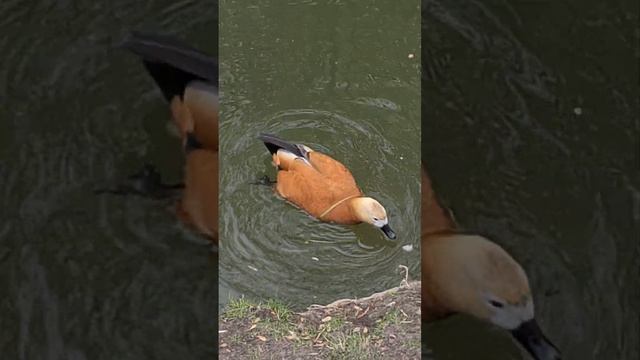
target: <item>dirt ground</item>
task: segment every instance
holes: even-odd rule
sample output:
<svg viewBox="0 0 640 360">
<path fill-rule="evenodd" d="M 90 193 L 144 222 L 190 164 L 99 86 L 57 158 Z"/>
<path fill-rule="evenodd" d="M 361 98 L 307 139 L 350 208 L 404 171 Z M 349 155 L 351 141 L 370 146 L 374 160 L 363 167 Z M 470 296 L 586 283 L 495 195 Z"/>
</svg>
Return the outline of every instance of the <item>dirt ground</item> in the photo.
<svg viewBox="0 0 640 360">
<path fill-rule="evenodd" d="M 395 288 L 360 299 L 343 299 L 325 306 L 313 305 L 303 313 L 294 313 L 286 306 L 274 301 L 258 304 L 242 299 L 232 301 L 221 314 L 219 334 L 219 343 L 220 359 L 399 359 L 420 359 L 421 346 L 420 335 L 420 281 L 405 283 Z"/>
</svg>

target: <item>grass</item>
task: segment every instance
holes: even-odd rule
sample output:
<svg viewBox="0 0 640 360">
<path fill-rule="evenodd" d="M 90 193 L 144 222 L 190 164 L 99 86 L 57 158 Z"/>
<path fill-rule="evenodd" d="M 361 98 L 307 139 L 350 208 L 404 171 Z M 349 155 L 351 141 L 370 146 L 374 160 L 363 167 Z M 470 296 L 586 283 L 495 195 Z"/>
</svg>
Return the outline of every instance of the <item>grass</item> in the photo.
<svg viewBox="0 0 640 360">
<path fill-rule="evenodd" d="M 404 315 L 402 315 L 398 309 L 392 309 L 384 315 L 382 319 L 378 320 L 376 327 L 381 328 L 388 327 L 386 326 L 393 325 L 397 325 L 401 322 Z"/>
<path fill-rule="evenodd" d="M 266 310 L 271 317 L 266 316 L 263 322 L 259 323 L 259 328 L 265 331 L 270 336 L 276 339 L 280 339 L 291 334 L 291 332 L 294 328 L 293 324 L 290 323 L 292 312 L 286 304 L 273 300 L 268 300 L 265 304 L 258 305 L 258 313 L 262 310 Z"/>
<path fill-rule="evenodd" d="M 292 312 L 286 304 L 279 302 L 275 300 L 268 300 L 266 304 L 265 303 L 265 308 L 271 311 L 274 315 L 278 321 L 289 321 Z"/>
<path fill-rule="evenodd" d="M 292 312 L 286 304 L 275 300 L 270 300 L 265 303 L 255 303 L 243 297 L 230 300 L 223 312 L 223 318 L 230 320 L 237 319 L 243 319 L 250 316 L 254 318 L 252 321 L 256 326 L 260 330 L 267 336 L 277 339 L 290 335 L 294 327 L 290 322 Z"/>
<path fill-rule="evenodd" d="M 370 352 L 370 336 L 359 332 L 353 332 L 346 334 L 335 332 L 328 336 L 328 343 L 327 348 L 331 350 L 328 355 L 330 359 L 371 359 L 372 354 Z"/>
<path fill-rule="evenodd" d="M 252 310 L 256 308 L 256 304 L 248 300 L 243 297 L 236 299 L 232 299 L 227 305 L 223 314 L 224 318 L 229 319 L 240 319 L 246 317 Z"/>
<path fill-rule="evenodd" d="M 224 332 L 222 335 L 226 359 L 275 359 L 317 356 L 327 359 L 368 360 L 386 358 L 414 358 L 420 351 L 419 328 L 416 333 L 417 306 L 413 300 L 417 291 L 415 287 L 409 287 L 397 292 L 392 291 L 379 298 L 368 299 L 359 303 L 348 302 L 319 308 L 302 313 L 296 313 L 285 303 L 275 300 L 260 302 L 254 302 L 243 297 L 231 300 L 222 312 Z M 405 338 L 405 334 L 410 334 L 410 338 Z M 405 293 L 407 297 L 398 297 Z"/>
</svg>

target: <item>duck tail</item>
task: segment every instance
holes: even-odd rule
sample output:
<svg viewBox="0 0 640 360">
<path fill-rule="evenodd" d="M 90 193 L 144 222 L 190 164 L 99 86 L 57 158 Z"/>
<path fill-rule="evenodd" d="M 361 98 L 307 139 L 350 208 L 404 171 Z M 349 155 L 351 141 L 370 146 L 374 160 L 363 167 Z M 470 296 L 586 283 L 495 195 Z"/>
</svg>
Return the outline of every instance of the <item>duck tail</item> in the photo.
<svg viewBox="0 0 640 360">
<path fill-rule="evenodd" d="M 295 144 L 284 141 L 286 140 L 281 139 L 274 135 L 262 133 L 258 137 L 259 140 L 263 141 L 263 142 L 271 154 L 276 154 L 279 149 L 282 149 L 292 153 L 296 156 L 301 157 L 307 159 L 307 153 L 301 145 Z"/>
<path fill-rule="evenodd" d="M 169 36 L 136 32 L 132 32 L 121 44 L 121 47 L 129 50 L 142 58 L 144 65 L 163 93 L 164 97 L 169 101 L 175 96 L 183 96 L 186 87 L 191 81 L 199 80 L 214 84 L 217 88 L 218 80 L 218 64 L 217 60 L 195 49 L 179 40 Z"/>
</svg>

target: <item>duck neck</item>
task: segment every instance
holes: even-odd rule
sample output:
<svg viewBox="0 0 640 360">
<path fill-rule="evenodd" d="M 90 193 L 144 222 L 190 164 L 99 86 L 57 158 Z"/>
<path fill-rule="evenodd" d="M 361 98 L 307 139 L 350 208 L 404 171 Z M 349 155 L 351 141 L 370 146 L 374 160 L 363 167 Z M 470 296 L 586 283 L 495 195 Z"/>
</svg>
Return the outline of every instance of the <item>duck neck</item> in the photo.
<svg viewBox="0 0 640 360">
<path fill-rule="evenodd" d="M 366 216 L 361 209 L 363 208 L 361 204 L 364 198 L 360 195 L 361 196 L 354 196 L 347 200 L 345 208 L 347 208 L 351 216 L 355 222 L 360 223 L 366 221 Z"/>
<path fill-rule="evenodd" d="M 331 221 L 332 218 L 352 219 L 351 223 L 355 224 L 361 222 L 358 217 L 357 212 L 357 207 L 353 204 L 360 198 L 360 194 L 355 194 L 343 198 L 337 201 L 330 206 L 320 214 L 319 219 L 327 220 Z"/>
<path fill-rule="evenodd" d="M 438 316 L 444 316 L 454 313 L 478 314 L 483 308 L 477 308 L 476 294 L 476 288 L 469 274 L 469 262 L 474 260 L 468 258 L 466 249 L 467 245 L 462 239 L 460 234 L 442 232 L 437 234 L 423 235 L 421 244 L 423 288 L 425 286 L 423 301 L 428 310 L 432 309 Z"/>
</svg>

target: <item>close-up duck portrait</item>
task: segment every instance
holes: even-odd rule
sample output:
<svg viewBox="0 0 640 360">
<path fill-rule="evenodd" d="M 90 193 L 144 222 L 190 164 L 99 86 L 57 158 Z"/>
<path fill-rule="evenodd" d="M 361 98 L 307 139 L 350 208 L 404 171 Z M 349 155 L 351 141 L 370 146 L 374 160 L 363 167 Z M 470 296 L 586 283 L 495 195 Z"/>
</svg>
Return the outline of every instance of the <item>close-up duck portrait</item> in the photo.
<svg viewBox="0 0 640 360">
<path fill-rule="evenodd" d="M 229 359 L 252 358 L 375 358 L 414 359 L 420 357 L 420 244 L 420 5 L 418 1 L 279 2 L 275 1 L 221 1 L 220 44 L 220 295 L 220 357 Z"/>
<path fill-rule="evenodd" d="M 0 351 L 2 359 L 186 359 L 215 358 L 217 351 L 217 218 L 218 115 L 217 2 L 148 1 L 144 2 L 18 2 L 9 0 L 0 5 L 1 68 L 0 73 L 0 203 L 0 285 L 4 291 L 0 301 Z"/>
<path fill-rule="evenodd" d="M 421 228 L 423 349 L 424 359 L 503 359 L 637 359 L 639 347 L 639 227 L 640 185 L 638 167 L 638 4 L 587 1 L 471 2 L 422 0 L 422 224 Z"/>
</svg>

